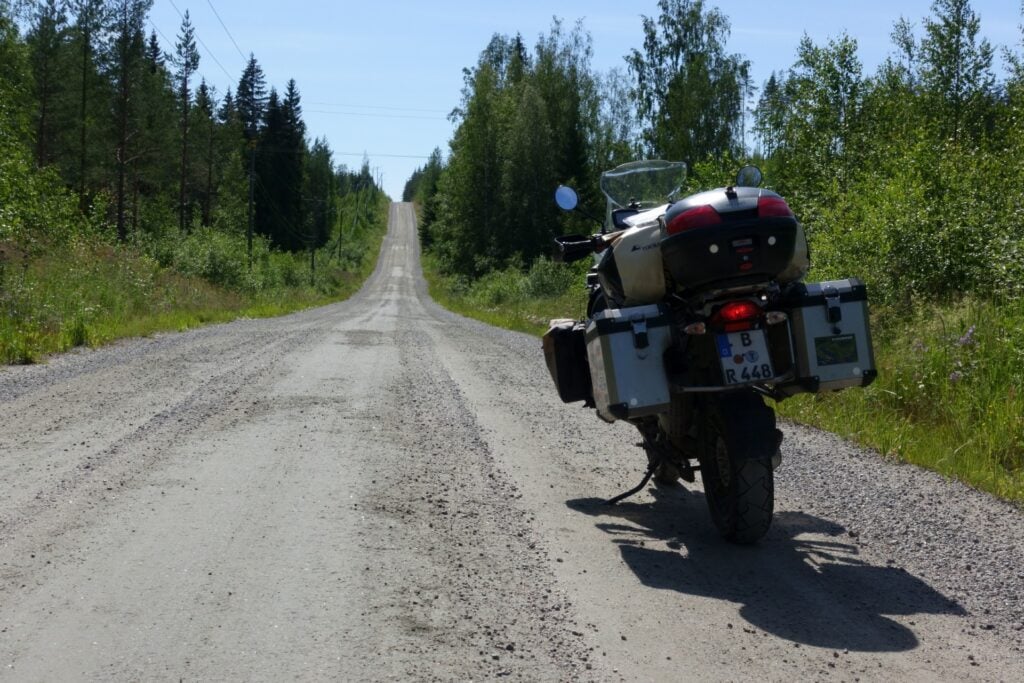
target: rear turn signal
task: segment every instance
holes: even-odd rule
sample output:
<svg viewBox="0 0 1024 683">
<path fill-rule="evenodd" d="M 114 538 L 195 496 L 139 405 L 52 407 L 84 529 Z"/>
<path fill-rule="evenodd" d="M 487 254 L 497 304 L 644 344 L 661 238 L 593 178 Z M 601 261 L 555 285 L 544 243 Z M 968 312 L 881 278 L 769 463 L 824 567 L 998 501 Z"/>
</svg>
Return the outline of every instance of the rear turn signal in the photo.
<svg viewBox="0 0 1024 683">
<path fill-rule="evenodd" d="M 667 225 L 667 231 L 669 235 L 674 235 L 691 229 L 709 226 L 722 223 L 719 213 L 710 205 L 704 205 L 689 209 L 672 218 Z"/>
</svg>

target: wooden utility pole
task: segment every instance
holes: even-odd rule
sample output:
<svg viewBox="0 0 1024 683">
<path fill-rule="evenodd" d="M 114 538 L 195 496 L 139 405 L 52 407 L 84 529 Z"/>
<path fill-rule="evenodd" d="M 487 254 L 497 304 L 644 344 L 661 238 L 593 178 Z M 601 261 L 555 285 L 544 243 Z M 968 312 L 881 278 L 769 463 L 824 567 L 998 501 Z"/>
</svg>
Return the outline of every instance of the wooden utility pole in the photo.
<svg viewBox="0 0 1024 683">
<path fill-rule="evenodd" d="M 250 157 L 249 180 L 248 205 L 247 240 L 248 268 L 251 272 L 253 265 L 253 239 L 254 217 L 254 190 L 255 168 L 255 160 L 256 142 L 254 131 L 249 141 Z"/>
</svg>

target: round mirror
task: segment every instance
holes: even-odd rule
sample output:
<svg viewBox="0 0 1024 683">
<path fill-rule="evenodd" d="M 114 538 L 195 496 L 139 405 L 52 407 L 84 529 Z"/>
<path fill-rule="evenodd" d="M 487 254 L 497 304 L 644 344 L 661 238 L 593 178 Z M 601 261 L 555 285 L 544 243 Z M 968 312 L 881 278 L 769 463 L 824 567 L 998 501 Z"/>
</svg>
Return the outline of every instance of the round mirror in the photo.
<svg viewBox="0 0 1024 683">
<path fill-rule="evenodd" d="M 557 204 L 562 210 L 571 211 L 577 207 L 578 203 L 578 196 L 575 190 L 569 186 L 560 185 L 555 192 L 555 200 Z"/>
<path fill-rule="evenodd" d="M 736 187 L 759 187 L 763 179 L 761 171 L 758 167 L 752 165 L 748 165 L 741 168 L 737 174 Z"/>
</svg>

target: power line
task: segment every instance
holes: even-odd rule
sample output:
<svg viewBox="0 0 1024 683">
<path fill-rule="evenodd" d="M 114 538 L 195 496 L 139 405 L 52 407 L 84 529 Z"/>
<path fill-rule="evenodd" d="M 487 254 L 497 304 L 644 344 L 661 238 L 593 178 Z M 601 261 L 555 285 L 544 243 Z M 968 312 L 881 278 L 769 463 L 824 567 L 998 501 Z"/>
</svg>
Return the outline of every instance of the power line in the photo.
<svg viewBox="0 0 1024 683">
<path fill-rule="evenodd" d="M 198 32 L 194 33 L 196 39 L 206 52 L 209 57 L 219 66 L 229 80 L 229 83 L 232 82 L 233 77 L 216 57 L 198 34 Z M 174 2 L 174 0 L 169 0 L 171 5 L 183 20 L 185 17 Z"/>
<path fill-rule="evenodd" d="M 421 159 L 429 159 L 431 156 L 423 155 L 388 154 L 357 153 L 349 152 L 338 152 L 332 151 L 332 154 L 336 156 L 354 156 L 371 158 L 398 158 Z"/>
<path fill-rule="evenodd" d="M 376 105 L 350 104 L 325 102 L 309 102 L 309 104 L 316 106 L 341 107 L 357 109 L 361 108 L 366 109 L 373 109 L 416 112 L 448 114 L 450 110 L 405 107 Z"/>
<path fill-rule="evenodd" d="M 404 119 L 427 120 L 437 121 L 446 120 L 444 117 L 434 116 L 421 116 L 413 115 L 391 114 L 360 112 L 345 112 L 322 110 L 306 109 L 306 113 L 315 113 L 328 115 L 361 117 L 368 118 L 381 118 Z"/>
<path fill-rule="evenodd" d="M 150 18 L 149 22 L 151 27 L 169 44 L 173 45 L 173 42 L 168 39 L 167 37 L 154 22 Z"/>
<path fill-rule="evenodd" d="M 224 22 L 210 0 L 207 0 L 207 3 L 229 38 L 244 61 L 247 59 L 246 55 L 242 51 Z"/>
</svg>

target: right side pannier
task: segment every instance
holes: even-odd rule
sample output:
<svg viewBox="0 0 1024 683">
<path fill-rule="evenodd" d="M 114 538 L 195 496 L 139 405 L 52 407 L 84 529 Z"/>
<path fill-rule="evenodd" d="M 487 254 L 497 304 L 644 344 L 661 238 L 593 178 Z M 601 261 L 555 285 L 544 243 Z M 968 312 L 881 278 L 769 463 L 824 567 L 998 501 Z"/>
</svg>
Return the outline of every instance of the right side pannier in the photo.
<svg viewBox="0 0 1024 683">
<path fill-rule="evenodd" d="M 868 386 L 877 376 L 870 332 L 867 290 L 865 284 L 856 277 L 842 280 L 813 283 L 792 283 L 783 293 L 782 306 L 788 313 L 792 331 L 795 378 L 793 382 L 776 387 L 784 394 L 789 395 L 804 392 L 834 391 L 852 386 Z"/>
</svg>

